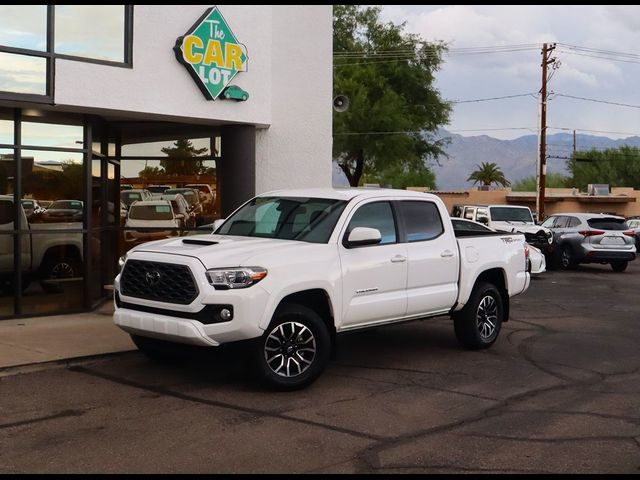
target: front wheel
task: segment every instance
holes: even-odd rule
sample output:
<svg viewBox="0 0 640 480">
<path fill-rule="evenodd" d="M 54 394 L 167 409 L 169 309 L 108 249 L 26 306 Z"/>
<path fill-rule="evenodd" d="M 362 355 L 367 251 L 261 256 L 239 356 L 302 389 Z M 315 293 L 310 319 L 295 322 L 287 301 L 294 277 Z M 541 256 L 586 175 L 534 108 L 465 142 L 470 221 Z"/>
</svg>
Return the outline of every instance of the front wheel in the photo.
<svg viewBox="0 0 640 480">
<path fill-rule="evenodd" d="M 282 307 L 277 310 L 271 323 L 263 335 L 256 344 L 254 354 L 257 370 L 261 380 L 267 387 L 279 390 L 292 390 L 301 388 L 310 384 L 322 373 L 330 358 L 331 342 L 327 327 L 319 315 L 311 309 L 301 305 L 291 304 Z"/>
<path fill-rule="evenodd" d="M 453 315 L 456 337 L 461 345 L 470 349 L 485 349 L 491 346 L 496 340 L 500 331 L 504 316 L 504 310 L 502 297 L 499 291 L 492 283 L 480 283 L 474 289 L 468 302 L 463 309 Z"/>
<path fill-rule="evenodd" d="M 612 261 L 611 264 L 611 268 L 612 268 L 614 272 L 624 272 L 626 269 L 628 265 L 628 261 Z"/>
</svg>

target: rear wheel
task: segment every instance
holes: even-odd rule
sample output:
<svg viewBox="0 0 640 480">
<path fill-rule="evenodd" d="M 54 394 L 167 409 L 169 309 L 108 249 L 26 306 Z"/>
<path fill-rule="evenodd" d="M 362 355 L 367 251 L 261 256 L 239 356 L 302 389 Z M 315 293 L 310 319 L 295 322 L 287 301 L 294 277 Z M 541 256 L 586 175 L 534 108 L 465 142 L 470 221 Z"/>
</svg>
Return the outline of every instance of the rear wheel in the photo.
<svg viewBox="0 0 640 480">
<path fill-rule="evenodd" d="M 628 261 L 612 261 L 611 264 L 611 268 L 612 268 L 614 272 L 621 272 L 625 271 L 628 265 Z"/>
<path fill-rule="evenodd" d="M 56 281 L 72 278 L 82 277 L 82 263 L 78 255 L 75 253 L 52 252 L 47 254 L 41 265 L 40 272 L 40 281 L 42 289 L 48 293 L 57 293 L 61 291 L 61 285 Z"/>
<path fill-rule="evenodd" d="M 484 349 L 490 347 L 498 337 L 504 316 L 504 308 L 500 291 L 491 283 L 479 283 L 474 289 L 468 302 L 462 310 L 453 314 L 456 337 L 461 345 L 470 349 Z"/>
<path fill-rule="evenodd" d="M 304 306 L 295 304 L 290 304 L 282 307 L 277 310 L 271 323 L 256 345 L 254 352 L 257 370 L 261 381 L 268 387 L 280 390 L 292 390 L 301 388 L 310 384 L 322 373 L 330 358 L 331 342 L 328 330 L 321 317 L 314 311 Z"/>
</svg>

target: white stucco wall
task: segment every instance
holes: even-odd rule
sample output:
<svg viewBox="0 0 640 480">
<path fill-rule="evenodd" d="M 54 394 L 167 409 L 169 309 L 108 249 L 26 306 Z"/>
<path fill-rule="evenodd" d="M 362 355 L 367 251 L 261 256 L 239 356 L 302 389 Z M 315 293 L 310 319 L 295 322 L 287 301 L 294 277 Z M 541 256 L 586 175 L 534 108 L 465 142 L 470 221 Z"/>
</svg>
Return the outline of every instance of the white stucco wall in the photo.
<svg viewBox="0 0 640 480">
<path fill-rule="evenodd" d="M 256 192 L 261 193 L 273 189 L 297 187 L 332 187 L 332 164 L 331 160 L 332 140 L 332 9 L 330 5 L 308 6 L 273 6 L 273 23 L 272 68 L 274 72 L 272 87 L 272 122 L 268 131 L 259 131 L 256 140 Z M 295 22 L 290 21 L 289 15 L 295 18 Z"/>
<path fill-rule="evenodd" d="M 126 115 L 133 113 L 146 115 L 148 119 L 161 118 L 198 123 L 244 123 L 259 127 L 256 142 L 256 192 L 289 187 L 331 186 L 332 9 L 331 5 L 278 6 L 252 5 L 217 5 L 236 36 L 246 47 L 249 58 L 247 72 L 241 72 L 231 81 L 251 94 L 247 102 L 207 101 L 183 65 L 176 60 L 173 49 L 177 37 L 184 35 L 209 6 L 203 5 L 136 5 L 134 9 L 133 68 L 122 68 L 60 59 L 56 60 L 55 101 L 59 108 L 89 109 Z"/>
</svg>

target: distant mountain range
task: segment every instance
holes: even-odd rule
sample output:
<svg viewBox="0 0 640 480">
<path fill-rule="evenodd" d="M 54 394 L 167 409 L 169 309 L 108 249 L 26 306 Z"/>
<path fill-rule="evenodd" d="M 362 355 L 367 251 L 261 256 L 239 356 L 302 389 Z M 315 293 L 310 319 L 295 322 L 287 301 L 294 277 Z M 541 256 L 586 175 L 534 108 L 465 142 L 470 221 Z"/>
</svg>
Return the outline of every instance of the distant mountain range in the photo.
<svg viewBox="0 0 640 480">
<path fill-rule="evenodd" d="M 469 188 L 473 183 L 465 181 L 480 162 L 493 162 L 500 166 L 507 179 L 513 183 L 525 177 L 535 175 L 538 152 L 538 135 L 526 135 L 513 140 L 502 140 L 484 135 L 467 137 L 441 130 L 439 137 L 448 137 L 452 142 L 445 148 L 449 158 L 444 157 L 439 160 L 440 165 L 430 165 L 436 175 L 437 188 L 441 190 L 460 189 Z M 640 147 L 640 137 L 636 136 L 616 140 L 607 137 L 581 134 L 576 134 L 576 150 L 616 148 L 626 145 Z M 570 157 L 573 147 L 573 136 L 570 132 L 547 135 L 547 152 L 548 156 Z M 549 158 L 547 162 L 547 172 L 567 174 L 565 159 Z M 346 178 L 338 166 L 334 162 L 333 175 L 333 186 L 348 186 Z"/>
</svg>

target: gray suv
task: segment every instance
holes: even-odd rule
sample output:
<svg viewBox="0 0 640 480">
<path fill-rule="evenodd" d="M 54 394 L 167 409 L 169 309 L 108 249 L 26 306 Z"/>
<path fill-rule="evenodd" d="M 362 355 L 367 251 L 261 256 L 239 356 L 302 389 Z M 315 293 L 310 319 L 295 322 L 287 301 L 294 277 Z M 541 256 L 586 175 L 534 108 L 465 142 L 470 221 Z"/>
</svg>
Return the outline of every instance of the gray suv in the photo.
<svg viewBox="0 0 640 480">
<path fill-rule="evenodd" d="M 634 233 L 630 229 L 624 218 L 606 214 L 574 213 L 552 214 L 541 226 L 548 228 L 553 232 L 556 247 L 555 265 L 564 268 L 572 268 L 581 263 L 598 263 L 605 264 L 609 263 L 614 271 L 621 272 L 627 268 L 628 262 L 635 259 L 636 253 Z"/>
</svg>

